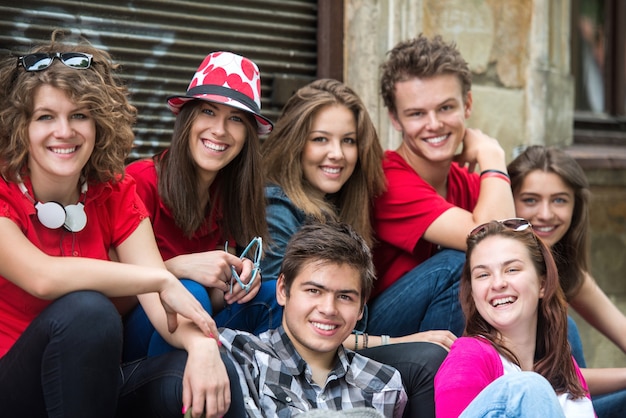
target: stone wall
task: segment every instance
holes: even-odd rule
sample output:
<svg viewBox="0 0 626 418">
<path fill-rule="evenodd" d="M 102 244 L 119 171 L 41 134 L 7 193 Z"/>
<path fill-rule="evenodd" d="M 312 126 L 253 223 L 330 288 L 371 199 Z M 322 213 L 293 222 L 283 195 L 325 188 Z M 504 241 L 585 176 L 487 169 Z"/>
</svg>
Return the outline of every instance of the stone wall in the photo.
<svg viewBox="0 0 626 418">
<path fill-rule="evenodd" d="M 377 126 L 385 148 L 395 148 L 400 142 L 399 136 L 390 125 L 383 105 L 378 95 L 379 65 L 384 59 L 386 52 L 398 42 L 423 33 L 428 36 L 439 34 L 449 41 L 455 41 L 474 73 L 473 91 L 474 107 L 469 124 L 499 139 L 511 158 L 516 147 L 532 144 L 555 144 L 566 145 L 571 143 L 573 112 L 573 85 L 569 69 L 569 0 L 438 0 L 346 0 L 345 63 L 345 81 L 358 92 L 365 102 Z"/>
<path fill-rule="evenodd" d="M 592 195 L 590 208 L 591 230 L 591 268 L 592 274 L 599 285 L 622 312 L 626 312 L 626 169 L 615 170 L 605 169 L 585 169 L 590 182 Z M 626 355 L 611 342 L 574 313 L 572 315 L 578 324 L 583 342 L 585 356 L 588 366 L 603 367 L 626 367 Z"/>
</svg>

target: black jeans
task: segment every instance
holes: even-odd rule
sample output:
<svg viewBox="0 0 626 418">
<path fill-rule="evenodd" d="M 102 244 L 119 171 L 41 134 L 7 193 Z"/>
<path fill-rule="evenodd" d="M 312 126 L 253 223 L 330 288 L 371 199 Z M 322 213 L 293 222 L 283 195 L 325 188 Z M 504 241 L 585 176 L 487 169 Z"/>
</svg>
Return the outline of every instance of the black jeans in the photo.
<svg viewBox="0 0 626 418">
<path fill-rule="evenodd" d="M 414 343 L 406 343 L 394 344 L 359 350 L 358 353 L 379 362 L 392 366 L 400 372 L 404 386 L 408 396 L 408 402 L 403 417 L 420 418 L 435 418 L 434 393 L 434 376 L 448 353 L 444 348 L 436 344 L 425 342 L 416 342 Z"/>
<path fill-rule="evenodd" d="M 0 358 L 0 415 L 8 417 L 104 418 L 121 417 L 182 417 L 182 378 L 187 357 L 186 351 L 178 350 L 159 356 L 142 359 L 120 366 L 123 330 L 119 314 L 108 298 L 98 292 L 82 291 L 68 294 L 54 301 L 30 324 L 6 355 Z M 226 417 L 245 417 L 243 397 L 234 365 L 223 355 L 231 384 L 231 407 Z"/>
<path fill-rule="evenodd" d="M 183 350 L 175 350 L 158 356 L 145 358 L 125 364 L 122 368 L 125 381 L 120 395 L 117 418 L 127 417 L 132 418 L 143 417 L 158 418 L 181 417 L 182 401 L 182 378 L 188 354 Z M 231 406 L 225 417 L 237 418 L 246 416 L 243 397 L 236 370 L 226 354 L 222 354 L 222 359 L 226 367 L 230 381 L 231 401 Z"/>
<path fill-rule="evenodd" d="M 118 396 L 122 381 L 119 364 L 122 350 L 122 324 L 118 313 L 108 298 L 97 292 L 81 291 L 68 294 L 54 301 L 30 324 L 6 355 L 0 358 L 0 410 L 3 416 L 12 417 L 24 416 L 62 418 L 83 417 L 114 417 Z"/>
</svg>

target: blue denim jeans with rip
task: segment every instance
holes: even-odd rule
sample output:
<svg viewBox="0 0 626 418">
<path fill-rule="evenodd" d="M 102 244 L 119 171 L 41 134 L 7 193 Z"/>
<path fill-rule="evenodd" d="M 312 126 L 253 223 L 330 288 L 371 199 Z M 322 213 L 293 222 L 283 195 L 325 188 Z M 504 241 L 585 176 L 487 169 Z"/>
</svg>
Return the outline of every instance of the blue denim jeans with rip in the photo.
<svg viewBox="0 0 626 418">
<path fill-rule="evenodd" d="M 513 418 L 517 417 L 530 418 L 560 418 L 565 416 L 555 392 L 549 382 L 539 374 L 532 372 L 518 372 L 506 374 L 495 380 L 484 389 L 480 393 L 468 406 L 458 418 L 498 418 L 502 417 Z"/>
<path fill-rule="evenodd" d="M 459 337 L 463 333 L 464 327 L 464 317 L 461 309 L 458 292 L 461 274 L 465 259 L 465 254 L 459 250 L 444 249 L 405 274 L 382 293 L 368 303 L 368 310 L 366 326 L 366 331 L 373 335 L 387 334 L 393 337 L 402 336 L 429 330 L 449 330 Z"/>
</svg>

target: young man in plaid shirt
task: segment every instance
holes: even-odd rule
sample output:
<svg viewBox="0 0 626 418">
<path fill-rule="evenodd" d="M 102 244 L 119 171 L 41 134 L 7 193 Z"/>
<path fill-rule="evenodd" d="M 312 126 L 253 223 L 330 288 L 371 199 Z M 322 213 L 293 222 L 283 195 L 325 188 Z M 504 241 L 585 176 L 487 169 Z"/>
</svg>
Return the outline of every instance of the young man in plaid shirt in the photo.
<svg viewBox="0 0 626 418">
<path fill-rule="evenodd" d="M 285 308 L 281 326 L 257 337 L 249 333 L 227 329 L 221 330 L 220 340 L 237 365 L 249 416 L 268 416 L 289 417 L 313 409 L 336 410 L 358 408 L 373 408 L 386 417 L 401 417 L 407 400 L 399 372 L 391 367 L 374 361 L 344 348 L 341 343 L 352 331 L 363 313 L 363 308 L 373 286 L 374 274 L 370 250 L 361 238 L 345 224 L 306 224 L 291 240 L 286 251 L 277 285 L 277 300 Z"/>
</svg>

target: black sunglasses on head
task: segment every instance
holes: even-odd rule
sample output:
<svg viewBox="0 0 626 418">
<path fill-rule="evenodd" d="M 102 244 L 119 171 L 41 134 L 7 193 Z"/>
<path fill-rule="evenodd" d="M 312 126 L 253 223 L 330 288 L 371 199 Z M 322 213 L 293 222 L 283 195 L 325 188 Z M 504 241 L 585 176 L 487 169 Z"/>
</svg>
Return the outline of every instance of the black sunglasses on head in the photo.
<svg viewBox="0 0 626 418">
<path fill-rule="evenodd" d="M 58 52 L 54 53 L 34 53 L 18 57 L 18 65 L 23 66 L 25 70 L 30 72 L 39 71 L 46 69 L 52 64 L 55 58 L 58 58 L 62 63 L 71 68 L 78 69 L 87 69 L 91 66 L 92 60 L 92 55 L 80 52 L 69 52 L 61 53 Z"/>
</svg>

